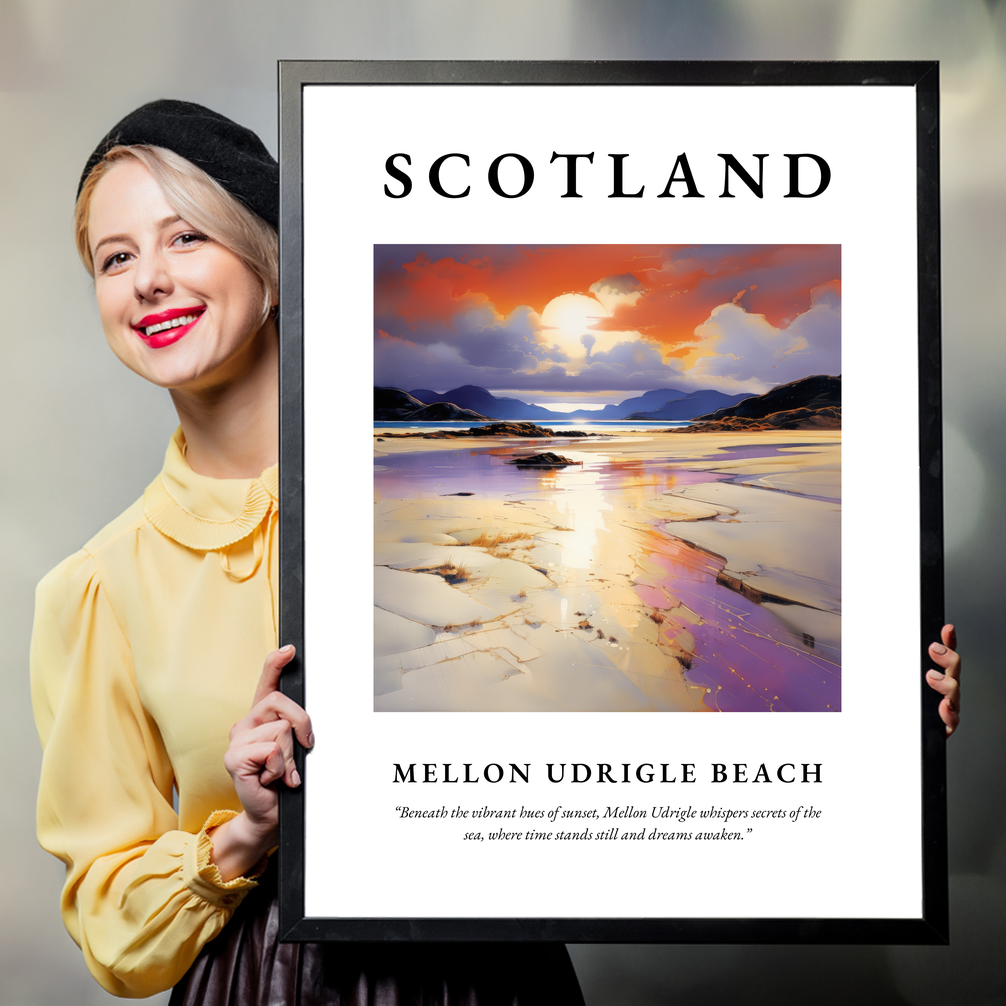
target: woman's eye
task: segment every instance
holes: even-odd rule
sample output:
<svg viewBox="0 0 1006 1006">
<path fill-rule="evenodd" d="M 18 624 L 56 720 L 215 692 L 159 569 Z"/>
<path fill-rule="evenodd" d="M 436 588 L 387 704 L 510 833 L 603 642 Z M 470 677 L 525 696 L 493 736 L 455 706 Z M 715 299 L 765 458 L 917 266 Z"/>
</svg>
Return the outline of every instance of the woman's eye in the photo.
<svg viewBox="0 0 1006 1006">
<path fill-rule="evenodd" d="M 198 232 L 191 231 L 185 232 L 177 236 L 174 240 L 175 245 L 183 247 L 188 247 L 205 242 L 207 240 L 206 236 Z"/>
<path fill-rule="evenodd" d="M 105 259 L 102 268 L 102 272 L 106 272 L 113 271 L 128 262 L 130 258 L 129 252 L 119 252 L 111 255 Z"/>
</svg>

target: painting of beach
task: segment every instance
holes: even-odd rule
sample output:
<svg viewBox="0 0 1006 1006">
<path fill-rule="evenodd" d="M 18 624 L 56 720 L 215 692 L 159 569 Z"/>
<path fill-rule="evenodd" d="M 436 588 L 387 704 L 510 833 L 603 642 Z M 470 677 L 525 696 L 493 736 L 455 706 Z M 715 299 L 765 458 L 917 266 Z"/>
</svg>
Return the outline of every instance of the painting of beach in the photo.
<svg viewBox="0 0 1006 1006">
<path fill-rule="evenodd" d="M 841 256 L 839 245 L 510 246 L 379 245 L 374 248 L 374 707 L 376 711 L 824 712 L 841 710 Z"/>
</svg>

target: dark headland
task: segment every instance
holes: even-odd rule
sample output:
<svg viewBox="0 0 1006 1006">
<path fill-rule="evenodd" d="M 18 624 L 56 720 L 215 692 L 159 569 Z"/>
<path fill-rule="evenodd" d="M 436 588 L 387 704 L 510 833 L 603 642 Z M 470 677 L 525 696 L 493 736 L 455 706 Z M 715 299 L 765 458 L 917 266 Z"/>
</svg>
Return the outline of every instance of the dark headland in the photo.
<svg viewBox="0 0 1006 1006">
<path fill-rule="evenodd" d="M 753 432 L 780 429 L 790 430 L 841 429 L 841 376 L 816 375 L 779 386 L 762 395 L 749 398 L 734 406 L 696 417 L 687 431 L 691 433 L 720 432 Z M 666 432 L 682 432 L 681 427 Z"/>
</svg>

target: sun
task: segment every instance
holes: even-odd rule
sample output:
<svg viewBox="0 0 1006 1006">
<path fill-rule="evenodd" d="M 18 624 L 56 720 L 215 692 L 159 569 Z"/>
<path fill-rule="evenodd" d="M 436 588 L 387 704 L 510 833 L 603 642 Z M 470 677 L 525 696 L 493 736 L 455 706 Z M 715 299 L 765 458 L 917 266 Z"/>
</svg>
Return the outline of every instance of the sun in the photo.
<svg viewBox="0 0 1006 1006">
<path fill-rule="evenodd" d="M 592 327 L 600 321 L 610 317 L 610 312 L 593 296 L 577 293 L 566 293 L 553 298 L 545 307 L 541 316 L 544 338 L 550 344 L 554 344 L 569 357 L 569 362 L 574 366 L 584 363 L 590 355 L 609 349 L 618 342 L 626 340 L 626 333 L 600 331 Z"/>
<path fill-rule="evenodd" d="M 546 305 L 542 314 L 542 320 L 544 324 L 570 334 L 585 332 L 600 319 L 608 317 L 609 313 L 599 301 L 592 296 L 576 293 L 565 293 L 554 298 Z"/>
</svg>

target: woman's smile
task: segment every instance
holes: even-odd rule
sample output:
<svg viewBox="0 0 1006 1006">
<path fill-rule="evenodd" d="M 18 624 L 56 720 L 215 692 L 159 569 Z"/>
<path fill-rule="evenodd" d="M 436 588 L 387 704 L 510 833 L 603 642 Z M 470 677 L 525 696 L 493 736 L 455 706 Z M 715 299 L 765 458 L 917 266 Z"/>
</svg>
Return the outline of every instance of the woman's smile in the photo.
<svg viewBox="0 0 1006 1006">
<path fill-rule="evenodd" d="M 191 307 L 170 309 L 156 314 L 147 315 L 133 325 L 134 331 L 152 348 L 161 348 L 176 342 L 185 336 L 194 326 L 206 309 L 204 305 Z"/>
</svg>

